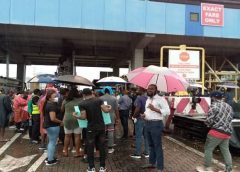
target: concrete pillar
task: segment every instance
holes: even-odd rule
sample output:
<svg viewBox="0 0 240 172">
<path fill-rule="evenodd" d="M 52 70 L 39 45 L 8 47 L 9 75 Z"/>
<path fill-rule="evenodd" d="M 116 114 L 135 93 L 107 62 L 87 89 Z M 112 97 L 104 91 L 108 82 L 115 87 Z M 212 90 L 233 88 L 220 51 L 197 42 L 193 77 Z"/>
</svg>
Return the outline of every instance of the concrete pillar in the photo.
<svg viewBox="0 0 240 172">
<path fill-rule="evenodd" d="M 72 64 L 73 70 L 72 68 L 73 72 L 73 75 L 76 75 L 76 69 L 75 56 L 75 51 L 73 51 L 72 56 Z"/>
<path fill-rule="evenodd" d="M 9 53 L 7 53 L 6 56 L 6 76 L 8 79 L 9 75 Z"/>
<path fill-rule="evenodd" d="M 113 68 L 113 76 L 117 76 L 118 78 L 119 74 L 119 67 L 115 66 Z"/>
<path fill-rule="evenodd" d="M 23 63 L 18 63 L 17 66 L 17 79 L 21 81 L 22 81 L 22 88 L 24 88 L 24 86 L 26 75 L 26 65 Z"/>
<path fill-rule="evenodd" d="M 139 67 L 142 67 L 143 66 L 144 54 L 144 49 L 135 49 L 134 52 L 133 57 L 131 63 L 131 70 L 133 70 Z"/>
</svg>

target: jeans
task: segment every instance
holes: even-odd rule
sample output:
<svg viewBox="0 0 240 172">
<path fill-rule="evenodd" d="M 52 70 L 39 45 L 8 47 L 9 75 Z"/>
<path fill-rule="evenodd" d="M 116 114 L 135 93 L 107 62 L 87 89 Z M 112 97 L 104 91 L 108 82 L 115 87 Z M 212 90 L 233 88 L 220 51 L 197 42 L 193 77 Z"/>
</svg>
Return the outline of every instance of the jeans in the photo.
<svg viewBox="0 0 240 172">
<path fill-rule="evenodd" d="M 120 113 L 120 117 L 123 128 L 124 133 L 123 136 L 125 138 L 129 137 L 128 136 L 128 122 L 129 114 L 129 110 L 120 110 L 119 113 Z"/>
<path fill-rule="evenodd" d="M 149 150 L 148 141 L 146 136 L 145 121 L 143 119 L 139 118 L 138 117 L 136 124 L 135 122 L 135 126 L 136 142 L 136 149 L 135 154 L 137 155 L 141 155 L 142 140 L 144 139 L 144 152 L 145 154 L 149 154 Z"/>
<path fill-rule="evenodd" d="M 157 169 L 159 170 L 163 170 L 164 166 L 164 161 L 162 145 L 162 139 L 163 123 L 160 119 L 159 121 L 146 121 L 146 125 L 145 127 L 148 141 L 150 153 L 149 159 L 149 163 L 153 165 L 157 164 Z"/>
<path fill-rule="evenodd" d="M 218 146 L 219 146 L 221 152 L 224 159 L 225 165 L 226 166 L 225 169 L 226 172 L 230 172 L 232 169 L 232 158 L 229 149 L 229 139 L 222 139 L 216 138 L 210 135 L 208 135 L 206 141 L 204 149 L 205 149 L 204 154 L 205 154 L 204 161 L 204 166 L 206 167 L 210 167 L 211 165 L 212 158 L 214 149 Z"/>
<path fill-rule="evenodd" d="M 47 128 L 47 133 L 49 141 L 48 144 L 47 151 L 48 157 L 48 161 L 50 161 L 54 160 L 54 156 L 56 147 L 56 143 L 59 135 L 60 127 L 58 126 L 54 127 L 51 127 Z"/>
<path fill-rule="evenodd" d="M 87 157 L 89 165 L 90 168 L 94 168 L 94 149 L 95 143 L 97 144 L 96 147 L 98 147 L 100 154 L 100 167 L 105 167 L 106 152 L 105 141 L 105 130 L 91 130 L 87 129 L 86 137 L 87 137 L 86 141 L 87 153 Z"/>
<path fill-rule="evenodd" d="M 114 125 L 111 124 L 106 126 L 107 130 L 107 132 L 108 146 L 110 148 L 112 148 L 114 144 Z"/>
<path fill-rule="evenodd" d="M 39 140 L 40 132 L 40 114 L 35 114 L 33 115 L 32 116 L 32 134 L 31 139 L 34 140 L 38 141 Z"/>
</svg>

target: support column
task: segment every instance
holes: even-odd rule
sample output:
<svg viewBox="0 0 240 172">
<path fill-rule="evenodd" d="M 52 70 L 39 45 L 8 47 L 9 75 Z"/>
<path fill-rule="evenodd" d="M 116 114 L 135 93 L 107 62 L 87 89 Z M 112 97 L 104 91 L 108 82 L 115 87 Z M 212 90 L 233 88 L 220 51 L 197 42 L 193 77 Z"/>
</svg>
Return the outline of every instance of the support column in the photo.
<svg viewBox="0 0 240 172">
<path fill-rule="evenodd" d="M 118 77 L 119 75 L 119 67 L 115 66 L 113 66 L 113 75 Z"/>
<path fill-rule="evenodd" d="M 9 53 L 7 53 L 6 56 L 6 77 L 9 78 Z"/>
<path fill-rule="evenodd" d="M 73 71 L 73 75 L 76 75 L 76 69 L 75 56 L 75 51 L 73 51 L 72 56 L 72 61 Z"/>
<path fill-rule="evenodd" d="M 133 70 L 139 67 L 142 67 L 143 66 L 144 54 L 144 49 L 136 49 L 135 48 L 134 53 L 131 63 L 131 70 Z"/>
<path fill-rule="evenodd" d="M 23 63 L 18 63 L 17 66 L 17 79 L 21 81 L 22 81 L 22 88 L 24 88 L 24 86 L 26 75 L 26 65 Z"/>
</svg>

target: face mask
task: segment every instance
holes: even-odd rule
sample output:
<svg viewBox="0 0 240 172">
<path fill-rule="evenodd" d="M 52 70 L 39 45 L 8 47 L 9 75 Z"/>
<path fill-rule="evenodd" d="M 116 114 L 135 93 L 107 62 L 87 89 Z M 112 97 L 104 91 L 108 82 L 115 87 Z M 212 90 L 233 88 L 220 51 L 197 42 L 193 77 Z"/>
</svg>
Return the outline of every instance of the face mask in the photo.
<svg viewBox="0 0 240 172">
<path fill-rule="evenodd" d="M 52 100 L 55 102 L 58 102 L 58 97 L 56 97 Z"/>
</svg>

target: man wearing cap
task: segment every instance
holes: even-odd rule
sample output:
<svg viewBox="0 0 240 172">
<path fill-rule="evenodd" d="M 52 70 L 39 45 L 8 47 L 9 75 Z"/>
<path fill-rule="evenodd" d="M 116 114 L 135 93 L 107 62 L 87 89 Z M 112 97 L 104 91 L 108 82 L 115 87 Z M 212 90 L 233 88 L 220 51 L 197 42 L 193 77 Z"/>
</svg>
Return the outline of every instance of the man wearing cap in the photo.
<svg viewBox="0 0 240 172">
<path fill-rule="evenodd" d="M 233 111 L 231 106 L 223 101 L 222 100 L 223 96 L 221 92 L 217 91 L 215 91 L 211 93 L 212 103 L 208 112 L 208 115 L 206 120 L 205 123 L 210 129 L 206 139 L 205 148 L 204 155 L 205 153 L 204 162 L 204 166 L 200 166 L 195 169 L 199 172 L 213 172 L 213 169 L 211 167 L 211 163 L 214 149 L 215 149 L 218 145 L 223 156 L 225 163 L 225 168 L 224 172 L 232 172 L 232 158 L 229 149 L 229 140 L 231 136 L 232 131 L 232 127 Z"/>
</svg>

